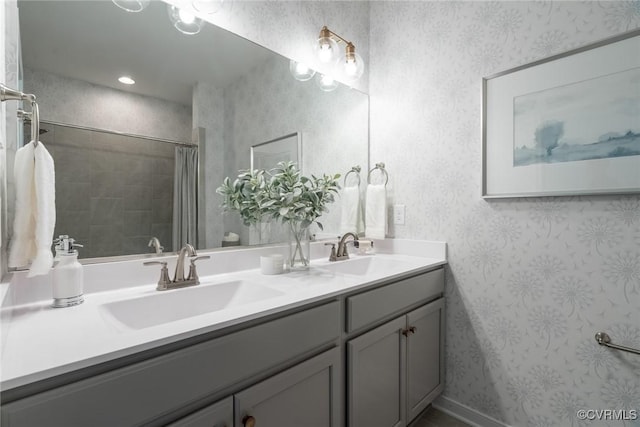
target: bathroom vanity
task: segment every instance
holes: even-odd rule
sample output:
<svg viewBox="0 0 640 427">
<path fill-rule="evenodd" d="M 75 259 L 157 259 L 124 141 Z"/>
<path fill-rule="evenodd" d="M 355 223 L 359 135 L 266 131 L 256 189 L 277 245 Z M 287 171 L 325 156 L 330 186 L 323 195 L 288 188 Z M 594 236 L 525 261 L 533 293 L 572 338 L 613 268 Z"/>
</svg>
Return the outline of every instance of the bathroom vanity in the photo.
<svg viewBox="0 0 640 427">
<path fill-rule="evenodd" d="M 109 426 L 150 425 L 237 427 L 242 426 L 406 426 L 442 391 L 444 379 L 444 280 L 445 248 L 431 242 L 420 249 L 420 242 L 397 241 L 381 247 L 378 254 L 334 263 L 316 259 L 308 271 L 267 277 L 252 269 L 211 274 L 230 252 L 212 253 L 212 259 L 202 264 L 202 284 L 195 287 L 162 292 L 155 291 L 152 284 L 89 294 L 82 306 L 56 310 L 43 308 L 46 302 L 32 302 L 31 311 L 24 305 L 3 306 L 3 322 L 8 321 L 9 331 L 3 333 L 2 426 Z M 75 316 L 76 328 L 43 344 L 20 344 L 29 327 L 55 331 L 53 316 L 58 317 L 62 328 Z M 41 350 L 39 357 L 48 358 L 46 347 L 57 340 L 59 347 L 50 347 L 54 360 L 47 369 L 31 354 L 20 364 L 11 353 Z M 217 298 L 224 307 L 213 306 L 213 312 L 202 312 L 199 301 L 212 301 Z M 96 343 L 97 348 L 81 351 L 75 340 L 84 338 L 86 346 Z M 241 255 L 252 259 L 265 248 L 248 250 Z M 73 354 L 64 352 L 65 339 L 77 347 Z M 422 256 L 410 255 L 418 247 Z M 44 332 L 31 332 L 32 338 Z"/>
</svg>

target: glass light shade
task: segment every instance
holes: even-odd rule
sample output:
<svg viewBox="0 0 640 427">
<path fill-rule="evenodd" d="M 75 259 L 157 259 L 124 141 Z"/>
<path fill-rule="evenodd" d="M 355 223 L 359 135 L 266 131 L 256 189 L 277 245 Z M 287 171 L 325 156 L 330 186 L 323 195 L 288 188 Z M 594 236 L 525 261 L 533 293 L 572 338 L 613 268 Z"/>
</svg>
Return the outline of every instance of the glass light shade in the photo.
<svg viewBox="0 0 640 427">
<path fill-rule="evenodd" d="M 184 9 L 181 9 L 175 6 L 167 5 L 167 9 L 170 21 L 177 30 L 185 34 L 192 35 L 199 33 L 203 25 L 203 21 L 192 13 Z"/>
<path fill-rule="evenodd" d="M 295 79 L 301 81 L 307 81 L 311 79 L 316 73 L 316 71 L 310 68 L 306 64 L 290 60 L 290 72 Z"/>
<path fill-rule="evenodd" d="M 332 77 L 324 74 L 317 73 L 316 78 L 316 83 L 320 88 L 322 90 L 326 92 L 330 92 L 338 88 L 339 82 Z"/>
<path fill-rule="evenodd" d="M 337 66 L 339 71 L 346 81 L 354 81 L 359 79 L 363 75 L 364 71 L 364 62 L 361 56 L 357 52 L 353 52 L 349 54 L 343 54 L 339 60 L 338 59 Z"/>
<path fill-rule="evenodd" d="M 339 49 L 338 45 L 336 41 L 329 37 L 320 37 L 315 44 L 314 47 L 315 54 L 322 63 L 330 63 L 334 61 L 339 55 Z"/>
<path fill-rule="evenodd" d="M 225 4 L 231 0 L 196 0 L 191 3 L 193 7 L 196 11 L 208 14 L 214 14 L 218 12 L 223 8 Z"/>
<path fill-rule="evenodd" d="M 146 8 L 150 4 L 150 0 L 112 0 L 113 3 L 120 8 L 128 12 L 140 12 Z"/>
</svg>

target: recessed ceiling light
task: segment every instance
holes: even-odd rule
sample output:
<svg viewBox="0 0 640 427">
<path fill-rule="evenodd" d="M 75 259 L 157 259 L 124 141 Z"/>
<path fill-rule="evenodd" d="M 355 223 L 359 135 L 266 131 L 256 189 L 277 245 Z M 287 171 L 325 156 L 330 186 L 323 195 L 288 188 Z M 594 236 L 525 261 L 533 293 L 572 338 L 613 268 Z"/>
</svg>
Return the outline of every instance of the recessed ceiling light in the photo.
<svg viewBox="0 0 640 427">
<path fill-rule="evenodd" d="M 131 85 L 135 84 L 135 82 L 131 77 L 127 76 L 122 76 L 118 78 L 118 81 L 124 84 Z"/>
</svg>

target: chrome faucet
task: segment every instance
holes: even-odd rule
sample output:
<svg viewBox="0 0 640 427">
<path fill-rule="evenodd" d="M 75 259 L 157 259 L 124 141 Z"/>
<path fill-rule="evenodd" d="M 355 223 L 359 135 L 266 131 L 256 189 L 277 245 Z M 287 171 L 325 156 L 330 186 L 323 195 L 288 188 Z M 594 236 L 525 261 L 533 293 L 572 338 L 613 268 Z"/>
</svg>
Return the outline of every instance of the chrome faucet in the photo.
<svg viewBox="0 0 640 427">
<path fill-rule="evenodd" d="M 350 258 L 347 251 L 347 244 L 351 242 L 352 243 L 358 242 L 358 237 L 355 233 L 349 232 L 343 235 L 340 239 L 337 247 L 335 256 L 335 260 L 345 260 Z M 352 240 L 347 241 L 347 237 L 352 237 Z"/>
<path fill-rule="evenodd" d="M 187 243 L 179 252 L 173 282 L 178 283 L 176 282 L 181 282 L 185 281 L 184 272 L 184 264 L 185 256 L 196 257 L 197 253 L 195 249 L 192 245 Z"/>
<path fill-rule="evenodd" d="M 155 248 L 155 252 L 156 254 L 160 254 L 163 252 L 164 248 L 165 247 L 161 246 L 159 239 L 156 237 L 152 237 L 148 244 L 148 247 L 152 247 Z"/>
<path fill-rule="evenodd" d="M 179 251 L 173 280 L 170 279 L 166 261 L 150 261 L 142 263 L 146 266 L 158 264 L 162 266 L 161 271 L 161 276 L 157 285 L 157 290 L 166 290 L 190 286 L 199 284 L 199 278 L 196 269 L 195 262 L 201 259 L 209 259 L 211 256 L 197 256 L 197 252 L 193 246 L 189 244 L 185 244 L 185 246 Z M 184 276 L 184 271 L 185 257 L 190 256 L 190 269 L 187 277 Z"/>
</svg>

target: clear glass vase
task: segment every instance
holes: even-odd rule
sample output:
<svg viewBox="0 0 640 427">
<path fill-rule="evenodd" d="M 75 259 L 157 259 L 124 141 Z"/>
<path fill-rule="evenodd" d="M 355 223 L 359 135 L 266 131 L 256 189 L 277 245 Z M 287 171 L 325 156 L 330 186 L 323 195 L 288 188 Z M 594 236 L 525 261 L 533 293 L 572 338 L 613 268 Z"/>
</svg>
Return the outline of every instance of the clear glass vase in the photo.
<svg viewBox="0 0 640 427">
<path fill-rule="evenodd" d="M 271 221 L 261 221 L 250 225 L 249 232 L 249 245 L 255 245 L 271 243 Z"/>
<path fill-rule="evenodd" d="M 310 232 L 308 226 L 303 226 L 301 222 L 289 222 L 289 265 L 291 270 L 303 270 L 309 268 L 310 256 Z"/>
</svg>

